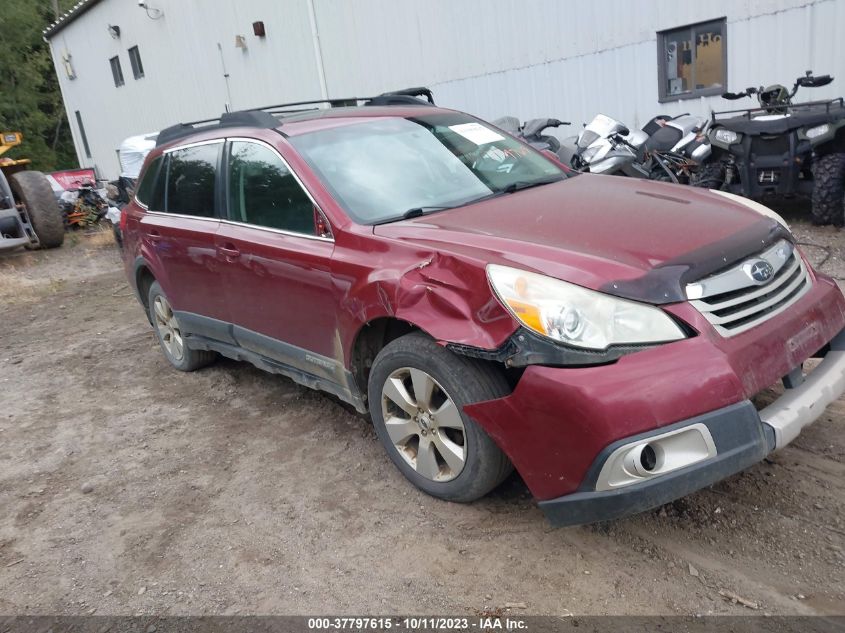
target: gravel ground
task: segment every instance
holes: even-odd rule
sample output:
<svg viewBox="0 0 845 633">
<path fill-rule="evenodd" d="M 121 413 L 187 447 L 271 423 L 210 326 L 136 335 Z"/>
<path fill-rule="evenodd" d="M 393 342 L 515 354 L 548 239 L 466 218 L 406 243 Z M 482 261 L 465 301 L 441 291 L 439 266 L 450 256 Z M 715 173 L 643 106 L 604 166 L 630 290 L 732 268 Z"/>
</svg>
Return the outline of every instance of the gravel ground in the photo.
<svg viewBox="0 0 845 633">
<path fill-rule="evenodd" d="M 57 251 L 0 255 L 0 388 L 4 396 L 0 430 L 0 614 L 232 614 L 413 613 L 470 614 L 490 612 L 526 614 L 845 614 L 845 400 L 840 399 L 790 447 L 743 473 L 676 502 L 632 518 L 588 527 L 551 529 L 516 475 L 490 496 L 471 505 L 454 505 L 425 496 L 405 481 L 383 453 L 368 422 L 329 397 L 240 363 L 223 360 L 204 370 L 186 375 L 170 370 L 123 276 L 115 247 L 102 235 L 76 238 Z M 845 279 L 845 233 L 811 227 L 797 214 L 789 217 L 806 252 L 826 272 Z"/>
</svg>

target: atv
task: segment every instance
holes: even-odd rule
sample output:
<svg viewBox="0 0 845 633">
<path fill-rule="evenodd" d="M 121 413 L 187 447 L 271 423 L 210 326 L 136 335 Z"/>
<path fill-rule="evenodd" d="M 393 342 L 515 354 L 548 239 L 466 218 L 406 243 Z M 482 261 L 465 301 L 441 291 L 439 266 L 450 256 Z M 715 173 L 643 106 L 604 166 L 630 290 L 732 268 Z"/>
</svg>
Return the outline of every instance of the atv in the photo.
<svg viewBox="0 0 845 633">
<path fill-rule="evenodd" d="M 826 86 L 834 80 L 830 75 L 815 76 L 809 71 L 797 79 L 791 91 L 781 85 L 746 89 L 739 93 L 725 92 L 722 97 L 733 101 L 756 94 L 759 108 L 712 112 L 707 132 L 712 149 L 711 159 L 699 169 L 693 184 L 735 193 L 757 200 L 773 195 L 788 197 L 797 195 L 812 197 L 813 224 L 833 224 L 841 227 L 845 221 L 845 105 L 842 98 L 793 104 L 792 99 L 799 89 Z"/>
</svg>

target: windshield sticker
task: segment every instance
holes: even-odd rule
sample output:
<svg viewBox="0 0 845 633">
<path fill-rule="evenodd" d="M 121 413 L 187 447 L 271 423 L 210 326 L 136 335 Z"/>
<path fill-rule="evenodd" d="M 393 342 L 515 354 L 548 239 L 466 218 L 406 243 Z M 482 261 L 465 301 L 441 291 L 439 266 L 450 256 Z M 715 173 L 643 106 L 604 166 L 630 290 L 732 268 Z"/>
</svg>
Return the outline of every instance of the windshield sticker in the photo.
<svg viewBox="0 0 845 633">
<path fill-rule="evenodd" d="M 500 163 L 507 159 L 508 155 L 500 149 L 495 147 L 490 147 L 484 155 L 484 157 L 495 161 Z"/>
<path fill-rule="evenodd" d="M 492 130 L 478 123 L 473 122 L 449 126 L 450 129 L 473 143 L 477 145 L 482 145 L 493 142 L 503 140 L 504 137 Z"/>
</svg>

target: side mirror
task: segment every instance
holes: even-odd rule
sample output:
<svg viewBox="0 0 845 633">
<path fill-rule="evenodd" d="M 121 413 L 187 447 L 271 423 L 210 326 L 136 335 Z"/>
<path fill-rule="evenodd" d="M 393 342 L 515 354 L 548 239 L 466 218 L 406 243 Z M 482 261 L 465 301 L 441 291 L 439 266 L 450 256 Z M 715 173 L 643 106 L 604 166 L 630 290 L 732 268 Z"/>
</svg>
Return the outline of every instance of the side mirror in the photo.
<svg viewBox="0 0 845 633">
<path fill-rule="evenodd" d="M 623 126 L 623 127 L 618 130 L 617 134 L 623 136 L 627 136 L 630 134 L 630 130 L 626 127 Z"/>
</svg>

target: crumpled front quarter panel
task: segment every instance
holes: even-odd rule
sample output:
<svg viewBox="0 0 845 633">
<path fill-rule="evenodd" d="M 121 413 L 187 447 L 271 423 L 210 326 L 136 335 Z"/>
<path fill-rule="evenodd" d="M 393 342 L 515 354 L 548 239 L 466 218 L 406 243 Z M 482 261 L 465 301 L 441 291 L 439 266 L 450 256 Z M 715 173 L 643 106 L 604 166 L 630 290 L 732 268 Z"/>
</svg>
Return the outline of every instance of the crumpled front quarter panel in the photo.
<svg viewBox="0 0 845 633">
<path fill-rule="evenodd" d="M 466 257 L 456 256 L 412 246 L 396 241 L 359 235 L 351 237 L 349 243 L 337 244 L 334 256 L 335 281 L 340 298 L 340 323 L 344 356 L 348 367 L 355 338 L 362 327 L 375 319 L 387 317 L 403 320 L 423 330 L 437 340 L 493 350 L 504 344 L 517 328 L 517 323 L 494 296 L 486 276 L 485 263 Z M 369 253 L 369 258 L 360 258 L 361 251 Z"/>
</svg>

